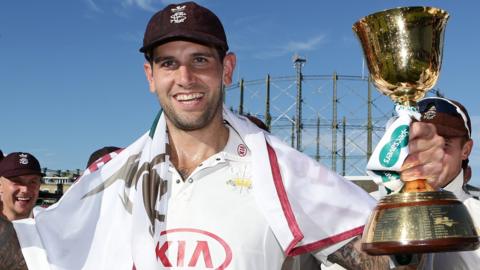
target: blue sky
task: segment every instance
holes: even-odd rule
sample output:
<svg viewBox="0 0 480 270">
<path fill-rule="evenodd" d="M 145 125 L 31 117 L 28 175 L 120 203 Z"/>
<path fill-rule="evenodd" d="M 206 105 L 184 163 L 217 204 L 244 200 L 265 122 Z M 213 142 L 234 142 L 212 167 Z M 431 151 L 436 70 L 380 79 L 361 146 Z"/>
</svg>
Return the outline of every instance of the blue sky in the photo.
<svg viewBox="0 0 480 270">
<path fill-rule="evenodd" d="M 39 158 L 43 166 L 54 169 L 82 169 L 92 150 L 107 145 L 127 146 L 147 130 L 158 108 L 156 98 L 149 93 L 143 72 L 143 56 L 138 53 L 146 23 L 155 11 L 174 1 L 136 0 L 87 0 L 65 1 L 60 0 L 32 1 L 0 1 L 0 147 L 4 152 L 29 151 Z M 449 97 L 460 101 L 469 109 L 473 126 L 473 136 L 480 145 L 480 108 L 476 91 L 480 59 L 478 51 L 479 28 L 478 11 L 480 7 L 479 1 L 340 1 L 272 1 L 235 1 L 203 0 L 198 2 L 212 10 L 223 20 L 231 50 L 237 54 L 238 66 L 234 78 L 261 79 L 269 72 L 272 76 L 294 75 L 291 60 L 293 54 L 298 53 L 309 58 L 303 72 L 310 74 L 330 74 L 334 71 L 348 75 L 361 75 L 363 54 L 351 28 L 352 24 L 360 18 L 376 11 L 399 6 L 426 5 L 443 8 L 452 14 L 446 29 L 443 65 L 437 87 Z M 473 169 L 473 183 L 480 185 L 476 172 L 480 171 L 480 149 L 476 144 L 471 161 Z"/>
</svg>

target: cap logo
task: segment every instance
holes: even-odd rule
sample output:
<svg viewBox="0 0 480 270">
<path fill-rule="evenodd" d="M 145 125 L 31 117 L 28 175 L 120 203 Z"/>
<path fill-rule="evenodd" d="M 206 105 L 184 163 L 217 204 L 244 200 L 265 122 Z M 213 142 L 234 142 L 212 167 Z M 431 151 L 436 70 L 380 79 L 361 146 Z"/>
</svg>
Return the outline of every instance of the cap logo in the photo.
<svg viewBox="0 0 480 270">
<path fill-rule="evenodd" d="M 183 11 L 185 11 L 186 5 L 182 5 L 184 6 L 178 6 L 175 8 L 171 9 L 172 14 L 173 13 L 170 17 L 170 23 L 183 23 L 187 18 L 187 14 Z"/>
<path fill-rule="evenodd" d="M 19 158 L 19 163 L 25 165 L 27 165 L 29 163 L 28 159 L 28 155 L 26 154 L 19 154 L 20 160 Z"/>
<path fill-rule="evenodd" d="M 436 108 L 437 107 L 433 106 L 429 108 L 427 112 L 424 113 L 423 118 L 423 119 L 430 120 L 434 118 L 435 118 L 436 114 Z"/>
</svg>

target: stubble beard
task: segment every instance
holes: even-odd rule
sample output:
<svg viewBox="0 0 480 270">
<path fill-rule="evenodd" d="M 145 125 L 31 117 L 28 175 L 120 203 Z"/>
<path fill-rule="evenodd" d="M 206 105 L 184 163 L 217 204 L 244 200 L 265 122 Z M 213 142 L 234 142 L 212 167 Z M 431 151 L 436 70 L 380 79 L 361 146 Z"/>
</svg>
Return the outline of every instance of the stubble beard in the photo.
<svg viewBox="0 0 480 270">
<path fill-rule="evenodd" d="M 224 93 L 221 89 L 217 100 L 202 113 L 199 117 L 195 118 L 182 117 L 182 116 L 175 112 L 174 108 L 170 106 L 162 106 L 166 116 L 177 129 L 187 131 L 192 131 L 201 129 L 207 126 L 213 119 L 218 112 L 222 110 L 223 101 L 223 97 Z"/>
</svg>

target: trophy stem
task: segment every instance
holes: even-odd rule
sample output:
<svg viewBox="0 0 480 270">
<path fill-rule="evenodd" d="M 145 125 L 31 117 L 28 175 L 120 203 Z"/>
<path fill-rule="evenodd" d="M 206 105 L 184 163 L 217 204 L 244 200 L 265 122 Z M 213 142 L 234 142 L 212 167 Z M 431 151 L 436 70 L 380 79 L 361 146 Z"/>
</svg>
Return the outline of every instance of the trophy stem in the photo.
<svg viewBox="0 0 480 270">
<path fill-rule="evenodd" d="M 390 93 L 387 95 L 397 104 L 398 104 L 409 107 L 413 107 L 415 108 L 417 107 L 417 103 L 416 101 L 424 97 L 426 93 L 426 90 L 419 89 L 415 88 L 400 88 L 395 90 L 394 90 Z"/>
<path fill-rule="evenodd" d="M 417 102 L 413 100 L 408 100 L 409 99 L 405 100 L 401 100 L 397 101 L 397 105 L 398 104 L 402 105 L 406 107 L 410 107 L 417 108 Z"/>
<path fill-rule="evenodd" d="M 434 188 L 429 185 L 426 179 L 418 179 L 416 180 L 405 182 L 404 186 L 401 191 L 403 193 L 418 192 L 422 192 L 435 191 Z"/>
</svg>

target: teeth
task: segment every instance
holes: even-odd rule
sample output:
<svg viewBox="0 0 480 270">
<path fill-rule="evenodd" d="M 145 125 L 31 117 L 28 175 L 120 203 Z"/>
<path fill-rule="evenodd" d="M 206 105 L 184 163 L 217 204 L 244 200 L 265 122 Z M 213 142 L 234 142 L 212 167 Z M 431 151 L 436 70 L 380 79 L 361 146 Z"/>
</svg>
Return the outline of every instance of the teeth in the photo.
<svg viewBox="0 0 480 270">
<path fill-rule="evenodd" d="M 27 201 L 31 199 L 31 197 L 17 197 L 17 200 L 22 201 Z"/>
<path fill-rule="evenodd" d="M 180 101 L 187 101 L 196 99 L 200 98 L 204 96 L 204 94 L 200 93 L 192 93 L 190 94 L 178 94 L 176 97 L 177 100 Z"/>
</svg>

